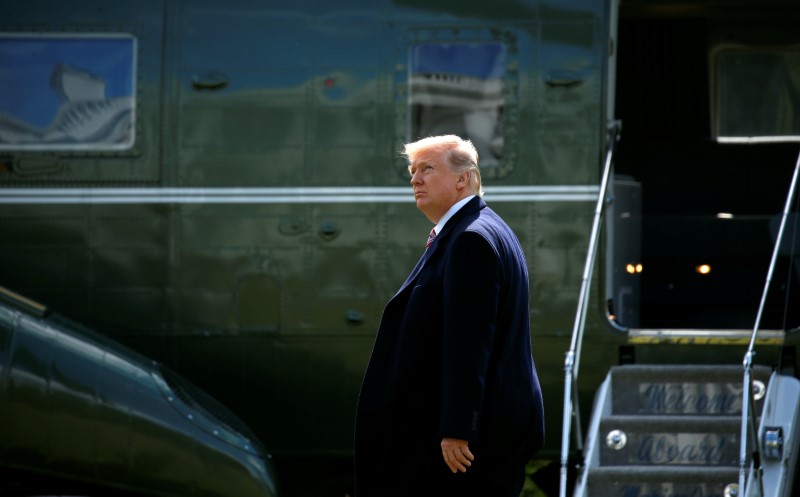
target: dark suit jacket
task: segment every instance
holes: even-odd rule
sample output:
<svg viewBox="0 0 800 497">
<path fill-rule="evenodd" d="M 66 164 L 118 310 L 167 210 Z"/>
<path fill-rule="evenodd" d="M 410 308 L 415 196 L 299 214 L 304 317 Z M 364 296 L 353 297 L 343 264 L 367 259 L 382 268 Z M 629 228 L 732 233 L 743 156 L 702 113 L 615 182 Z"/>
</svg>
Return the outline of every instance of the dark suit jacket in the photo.
<svg viewBox="0 0 800 497">
<path fill-rule="evenodd" d="M 523 251 L 513 231 L 478 197 L 473 198 L 449 220 L 394 297 L 386 305 L 359 397 L 355 435 L 356 497 L 381 497 L 436 492 L 448 494 L 458 486 L 469 495 L 482 495 L 483 483 L 495 481 L 513 471 L 519 471 L 542 445 L 544 432 L 542 397 L 531 353 L 529 325 L 529 280 Z M 476 460 L 466 474 L 452 475 L 442 459 L 440 443 L 443 436 L 467 440 Z"/>
</svg>

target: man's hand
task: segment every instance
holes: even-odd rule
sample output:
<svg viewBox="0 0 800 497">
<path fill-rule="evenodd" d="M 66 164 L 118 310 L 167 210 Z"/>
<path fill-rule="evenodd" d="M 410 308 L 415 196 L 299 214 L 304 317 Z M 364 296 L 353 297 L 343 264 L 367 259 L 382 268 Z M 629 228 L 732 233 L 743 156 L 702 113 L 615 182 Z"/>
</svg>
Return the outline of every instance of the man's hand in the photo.
<svg viewBox="0 0 800 497">
<path fill-rule="evenodd" d="M 449 438 L 443 438 L 441 445 L 443 457 L 445 462 L 453 473 L 457 473 L 457 471 L 466 472 L 468 467 L 470 467 L 474 457 L 468 447 L 468 442 L 464 440 Z"/>
</svg>

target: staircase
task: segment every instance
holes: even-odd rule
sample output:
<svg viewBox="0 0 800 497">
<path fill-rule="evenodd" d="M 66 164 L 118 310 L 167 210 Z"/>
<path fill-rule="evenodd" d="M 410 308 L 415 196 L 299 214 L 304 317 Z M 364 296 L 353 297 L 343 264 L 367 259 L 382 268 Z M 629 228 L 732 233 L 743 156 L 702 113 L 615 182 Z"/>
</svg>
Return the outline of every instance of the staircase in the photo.
<svg viewBox="0 0 800 497">
<path fill-rule="evenodd" d="M 737 495 L 742 398 L 742 366 L 696 365 L 627 365 L 612 368 L 598 391 L 588 433 L 583 467 L 576 484 L 575 497 L 660 497 L 665 496 L 732 497 Z M 753 369 L 755 412 L 758 417 L 763 409 L 771 372 L 768 367 L 758 366 Z"/>
</svg>

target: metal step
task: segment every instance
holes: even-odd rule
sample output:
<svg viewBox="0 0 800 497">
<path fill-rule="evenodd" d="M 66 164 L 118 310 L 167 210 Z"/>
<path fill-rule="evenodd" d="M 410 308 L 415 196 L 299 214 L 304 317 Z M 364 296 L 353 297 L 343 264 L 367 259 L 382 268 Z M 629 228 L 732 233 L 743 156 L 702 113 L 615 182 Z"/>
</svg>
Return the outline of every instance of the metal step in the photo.
<svg viewBox="0 0 800 497">
<path fill-rule="evenodd" d="M 738 465 L 739 449 L 740 418 L 736 416 L 682 416 L 619 416 L 613 415 L 600 419 L 599 432 L 600 464 L 604 466 L 618 466 L 622 465 L 649 466 L 661 465 L 672 466 L 734 466 Z"/>
<path fill-rule="evenodd" d="M 742 392 L 742 370 L 741 366 L 667 365 L 628 365 L 612 368 L 597 393 L 584 452 L 584 464 L 576 481 L 575 497 L 663 497 L 667 496 L 718 497 L 737 494 L 739 481 Z M 769 451 L 761 454 L 765 495 L 784 497 L 791 492 L 800 444 L 796 426 L 800 426 L 800 384 L 796 378 L 773 374 L 769 367 L 756 366 L 753 370 L 756 411 L 760 420 L 759 439 L 770 435 Z M 751 473 L 747 481 L 747 497 L 755 497 L 756 486 Z"/>
<path fill-rule="evenodd" d="M 733 467 L 686 467 L 658 468 L 634 466 L 620 466 L 616 467 L 602 467 L 591 469 L 588 476 L 587 495 L 593 497 L 640 497 L 665 496 L 719 497 L 726 495 L 725 488 L 736 483 L 738 478 L 738 469 Z"/>
<path fill-rule="evenodd" d="M 742 402 L 742 367 L 733 365 L 694 366 L 668 365 L 628 365 L 611 368 L 612 387 L 612 413 L 623 415 L 684 415 L 701 416 L 732 415 L 741 414 Z M 763 396 L 771 372 L 769 367 L 757 366 L 753 368 L 754 392 L 756 399 L 756 414 L 760 413 L 763 403 Z"/>
</svg>

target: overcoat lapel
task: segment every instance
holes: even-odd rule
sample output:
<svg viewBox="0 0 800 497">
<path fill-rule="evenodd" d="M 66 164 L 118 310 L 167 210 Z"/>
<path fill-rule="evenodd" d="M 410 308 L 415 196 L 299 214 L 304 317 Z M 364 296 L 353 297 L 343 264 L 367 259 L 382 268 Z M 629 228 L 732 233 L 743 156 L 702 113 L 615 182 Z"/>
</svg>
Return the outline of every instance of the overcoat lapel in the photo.
<svg viewBox="0 0 800 497">
<path fill-rule="evenodd" d="M 448 220 L 441 233 L 436 236 L 431 244 L 423 254 L 406 280 L 390 301 L 392 301 L 408 287 L 414 283 L 427 262 L 437 250 L 440 244 L 443 243 L 447 236 L 454 228 L 463 217 L 470 213 L 475 212 L 485 207 L 486 205 L 482 198 L 476 196 L 465 205 Z"/>
</svg>

